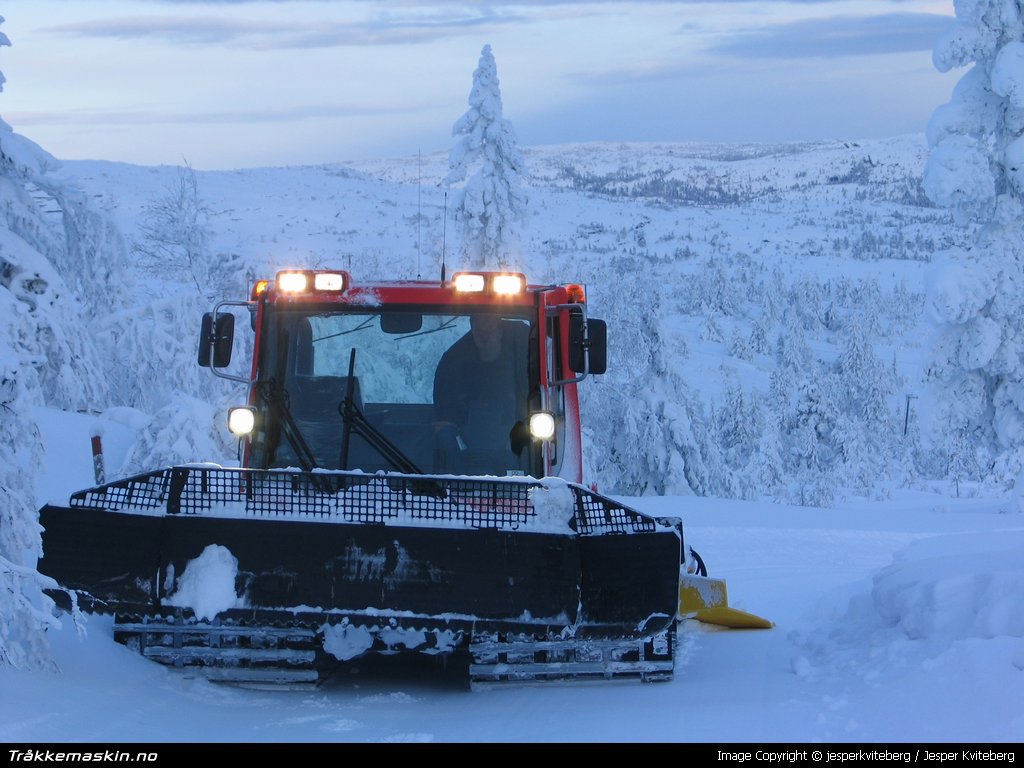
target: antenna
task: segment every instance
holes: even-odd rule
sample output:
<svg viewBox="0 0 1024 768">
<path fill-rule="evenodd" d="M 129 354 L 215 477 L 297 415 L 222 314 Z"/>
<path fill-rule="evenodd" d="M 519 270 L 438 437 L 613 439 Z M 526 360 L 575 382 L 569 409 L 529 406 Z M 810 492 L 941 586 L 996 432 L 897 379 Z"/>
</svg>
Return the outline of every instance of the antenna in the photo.
<svg viewBox="0 0 1024 768">
<path fill-rule="evenodd" d="M 447 204 L 448 194 L 445 190 L 444 197 L 443 230 L 442 241 L 441 264 L 441 283 L 445 283 L 445 273 L 446 269 L 445 258 L 446 233 L 447 215 Z"/>
<path fill-rule="evenodd" d="M 421 248 L 420 241 L 421 211 L 421 150 L 418 149 L 417 162 L 417 169 L 418 173 L 417 178 L 417 225 L 416 229 L 417 239 L 416 247 L 417 261 L 417 271 L 416 276 L 419 280 L 421 276 L 420 265 Z"/>
</svg>

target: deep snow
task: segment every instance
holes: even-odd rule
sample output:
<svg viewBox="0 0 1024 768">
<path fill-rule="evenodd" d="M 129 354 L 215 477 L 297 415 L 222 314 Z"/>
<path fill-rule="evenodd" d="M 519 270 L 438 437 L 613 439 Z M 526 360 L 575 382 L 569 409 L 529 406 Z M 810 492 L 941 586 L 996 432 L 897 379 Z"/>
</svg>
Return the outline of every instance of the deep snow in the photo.
<svg viewBox="0 0 1024 768">
<path fill-rule="evenodd" d="M 315 690 L 253 690 L 190 679 L 144 659 L 112 641 L 109 619 L 91 616 L 81 640 L 66 616 L 51 641 L 58 669 L 48 673 L 0 669 L 0 741 L 11 743 L 214 742 L 722 742 L 906 743 L 911 742 L 1019 742 L 1024 734 L 1024 522 L 1007 501 L 943 497 L 920 492 L 895 492 L 886 502 L 848 502 L 826 509 L 689 497 L 625 499 L 650 514 L 681 514 L 689 541 L 707 561 L 710 573 L 728 580 L 731 605 L 775 620 L 771 630 L 728 630 L 687 622 L 673 682 L 494 687 L 470 692 L 462 670 L 425 656 L 371 658 L 340 673 Z M 124 413 L 102 417 L 39 411 L 48 453 L 42 482 L 55 500 L 92 483 L 90 435 L 100 421 L 112 464 L 131 440 Z"/>
<path fill-rule="evenodd" d="M 57 668 L 49 673 L 0 669 L 0 740 L 12 743 L 77 742 L 833 742 L 1019 742 L 1024 734 L 1024 525 L 1018 502 L 964 480 L 958 499 L 953 482 L 880 483 L 868 502 L 848 493 L 828 508 L 666 494 L 623 499 L 647 513 L 681 515 L 689 542 L 705 559 L 712 575 L 727 579 L 732 605 L 776 621 L 774 630 L 731 631 L 688 622 L 680 646 L 675 679 L 669 683 L 494 688 L 469 692 L 463 669 L 422 656 L 363 659 L 313 691 L 236 689 L 180 676 L 113 643 L 109 619 L 90 617 L 83 640 L 65 616 L 61 631 L 49 632 Z M 920 141 L 906 138 L 860 145 L 761 147 L 638 146 L 564 147 L 536 151 L 536 176 L 547 184 L 533 224 L 539 257 L 531 268 L 549 274 L 588 273 L 597 312 L 618 311 L 618 283 L 602 279 L 621 268 L 597 269 L 598 259 L 640 248 L 651 262 L 627 262 L 681 286 L 698 282 L 706 264 L 740 253 L 827 281 L 836 275 L 921 288 L 933 243 L 954 236 L 939 211 L 917 204 L 913 190 L 901 191 L 922 159 Z M 396 205 L 410 216 L 419 208 L 413 187 L 422 172 L 439 177 L 440 156 L 420 160 L 204 174 L 201 191 L 214 211 L 217 253 L 243 253 L 267 273 L 284 264 L 342 266 L 366 278 L 401 253 L 409 275 L 431 271 L 441 238 L 436 198 L 419 244 L 418 229 L 393 227 Z M 94 414 L 35 409 L 46 452 L 36 483 L 37 500 L 65 503 L 68 493 L 94 484 L 90 437 L 101 431 L 109 476 L 117 473 L 154 416 L 123 406 Z M 719 403 L 725 384 L 740 375 L 753 386 L 767 388 L 770 359 L 728 360 L 724 342 L 706 331 L 703 305 L 691 307 L 674 302 L 660 305 L 662 342 L 689 388 Z M 134 232 L 143 206 L 176 172 L 105 163 L 68 163 L 92 197 L 128 234 Z M 882 340 L 882 358 L 900 364 L 911 424 L 925 426 L 935 411 L 924 383 L 929 354 L 928 322 L 892 327 Z M 639 184 L 670 164 L 683 183 L 670 204 L 607 196 L 607 185 Z M 686 186 L 707 167 L 717 169 L 734 204 L 706 207 Z M 184 419 L 223 419 L 212 405 L 200 412 L 193 398 L 172 399 Z M 169 327 L 186 335 L 190 372 L 195 318 L 173 317 Z M 155 349 L 169 342 L 139 333 L 125 342 Z M 837 182 L 863 166 L 871 169 L 865 184 Z M 209 459 L 186 442 L 180 451 L 190 461 Z M 900 235 L 872 240 L 858 233 L 879 230 Z M 818 338 L 814 350 L 826 358 L 836 353 Z M 677 388 L 662 395 L 674 402 L 684 393 Z M 204 591 L 183 598 L 195 605 Z"/>
</svg>

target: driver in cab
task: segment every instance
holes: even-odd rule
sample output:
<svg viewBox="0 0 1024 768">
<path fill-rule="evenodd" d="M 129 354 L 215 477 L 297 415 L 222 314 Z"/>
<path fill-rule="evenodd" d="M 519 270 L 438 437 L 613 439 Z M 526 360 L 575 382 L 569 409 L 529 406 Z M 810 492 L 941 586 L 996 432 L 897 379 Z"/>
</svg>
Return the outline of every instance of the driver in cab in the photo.
<svg viewBox="0 0 1024 768">
<path fill-rule="evenodd" d="M 470 330 L 447 350 L 441 358 L 435 374 L 433 396 L 441 444 L 448 452 L 485 451 L 507 456 L 506 465 L 516 463 L 516 455 L 512 452 L 510 434 L 516 423 L 525 417 L 528 326 L 524 322 L 502 319 L 498 314 L 472 314 Z"/>
</svg>

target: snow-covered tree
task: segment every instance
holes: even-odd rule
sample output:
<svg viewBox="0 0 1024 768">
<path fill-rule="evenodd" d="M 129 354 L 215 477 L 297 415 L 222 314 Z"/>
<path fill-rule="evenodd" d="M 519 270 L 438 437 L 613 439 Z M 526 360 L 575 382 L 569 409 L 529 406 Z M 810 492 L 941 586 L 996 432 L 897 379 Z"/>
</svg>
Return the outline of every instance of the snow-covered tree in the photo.
<svg viewBox="0 0 1024 768">
<path fill-rule="evenodd" d="M 68 240 L 68 224 L 79 212 L 61 207 L 63 225 L 58 227 L 40 206 L 53 201 L 66 204 L 72 197 L 48 174 L 58 166 L 56 160 L 0 120 L 0 664 L 31 668 L 49 664 L 44 631 L 54 623 L 50 601 L 42 590 L 58 586 L 33 568 L 42 551 L 34 485 L 43 450 L 31 408 L 45 404 L 81 409 L 104 393 L 104 377 L 94 348 L 83 330 L 76 300 L 48 257 L 56 260 L 73 258 L 76 248 Z M 9 39 L 0 32 L 0 46 L 10 45 Z M 5 79 L 0 73 L 0 90 Z"/>
<path fill-rule="evenodd" d="M 803 505 L 830 506 L 835 496 L 837 483 L 832 468 L 836 465 L 838 428 L 841 418 L 837 405 L 838 400 L 836 376 L 824 372 L 808 370 L 808 380 L 799 385 L 795 412 L 790 415 L 786 427 L 788 435 L 790 471 L 796 482 L 789 501 Z"/>
<path fill-rule="evenodd" d="M 938 347 L 937 365 L 947 392 L 973 392 L 974 398 L 948 397 L 946 402 L 947 420 L 958 430 L 979 430 L 987 450 L 997 457 L 1013 456 L 1018 469 L 1024 460 L 1024 203 L 1024 11 L 1020 3 L 1007 0 L 955 0 L 956 21 L 935 46 L 933 61 L 942 73 L 960 67 L 970 67 L 957 84 L 950 101 L 935 111 L 927 129 L 930 151 L 924 177 L 925 191 L 934 203 L 952 208 L 958 221 L 972 229 L 973 245 L 944 251 L 935 259 L 941 266 L 934 279 L 929 304 L 946 329 Z"/>
<path fill-rule="evenodd" d="M 462 188 L 456 188 L 453 204 L 454 217 L 460 225 L 464 266 L 468 268 L 495 268 L 518 267 L 520 230 L 526 215 L 527 199 L 523 184 L 527 164 L 517 146 L 512 124 L 504 117 L 496 65 L 490 45 L 485 45 L 474 73 L 467 112 L 453 125 L 453 135 L 460 137 L 449 155 L 449 173 L 444 182 L 450 186 L 466 181 Z"/>
<path fill-rule="evenodd" d="M 164 277 L 188 276 L 201 296 L 213 291 L 211 263 L 208 250 L 210 213 L 199 192 L 197 176 L 187 161 L 184 166 L 178 168 L 176 178 L 167 188 L 162 196 L 150 202 L 144 209 L 140 223 L 140 239 L 132 245 L 143 266 Z"/>
<path fill-rule="evenodd" d="M 811 359 L 811 352 L 806 340 L 803 326 L 800 321 L 800 314 L 793 306 L 786 308 L 783 321 L 784 327 L 778 336 L 776 347 L 776 360 L 779 367 L 791 369 L 795 371 L 803 370 L 809 363 Z"/>
<path fill-rule="evenodd" d="M 773 421 L 766 423 L 765 428 L 761 435 L 750 466 L 750 480 L 760 496 L 775 497 L 781 494 L 785 481 L 783 450 L 778 422 Z"/>
<path fill-rule="evenodd" d="M 141 267 L 155 277 L 156 295 L 144 301 L 131 303 L 106 318 L 99 329 L 121 371 L 117 385 L 123 401 L 150 416 L 120 471 L 126 475 L 170 464 L 191 461 L 226 461 L 234 453 L 216 413 L 238 396 L 237 388 L 197 367 L 195 359 L 200 317 L 220 299 L 236 299 L 246 296 L 247 271 L 239 256 L 215 252 L 210 246 L 212 212 L 200 192 L 197 172 L 186 162 L 175 170 L 174 178 L 144 207 L 132 249 Z M 245 359 L 252 338 L 243 332 L 236 335 L 238 357 Z"/>
<path fill-rule="evenodd" d="M 948 464 L 947 473 L 950 480 L 954 483 L 956 497 L 961 496 L 960 485 L 964 481 L 974 479 L 978 473 L 978 469 L 972 441 L 965 427 L 959 426 L 952 429 L 952 440 L 946 447 Z"/>
</svg>

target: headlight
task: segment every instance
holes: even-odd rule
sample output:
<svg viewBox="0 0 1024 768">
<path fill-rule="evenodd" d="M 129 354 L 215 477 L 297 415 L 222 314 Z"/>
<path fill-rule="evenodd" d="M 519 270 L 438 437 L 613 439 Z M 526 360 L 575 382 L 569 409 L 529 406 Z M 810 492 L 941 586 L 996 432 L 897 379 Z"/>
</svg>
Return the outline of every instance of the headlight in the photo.
<svg viewBox="0 0 1024 768">
<path fill-rule="evenodd" d="M 282 272 L 277 274 L 277 285 L 279 290 L 284 293 L 299 293 L 307 290 L 308 284 L 308 279 L 306 274 L 302 272 Z"/>
<path fill-rule="evenodd" d="M 344 290 L 346 286 L 345 273 L 338 273 L 323 272 L 314 274 L 314 287 L 317 291 L 340 292 Z"/>
<path fill-rule="evenodd" d="M 249 434 L 253 431 L 255 423 L 255 409 L 251 407 L 235 407 L 228 410 L 228 428 L 231 433 L 239 437 L 243 437 Z"/>
<path fill-rule="evenodd" d="M 555 431 L 555 420 L 552 414 L 547 412 L 537 412 L 530 415 L 529 425 L 530 433 L 533 438 L 540 440 L 549 440 L 553 438 Z"/>
<path fill-rule="evenodd" d="M 465 272 L 457 272 L 452 276 L 451 284 L 455 291 L 462 293 L 474 293 L 489 292 L 499 296 L 513 296 L 523 293 L 528 285 L 525 275 L 521 273 Z"/>
<path fill-rule="evenodd" d="M 461 292 L 482 292 L 485 287 L 485 279 L 482 274 L 470 273 L 459 273 L 453 276 L 453 284 L 456 291 Z"/>
<path fill-rule="evenodd" d="M 523 291 L 525 280 L 521 275 L 515 274 L 502 274 L 494 276 L 492 283 L 494 292 L 498 294 L 511 295 L 517 294 Z"/>
<path fill-rule="evenodd" d="M 297 295 L 313 292 L 340 293 L 345 291 L 349 286 L 349 277 L 347 272 L 341 271 L 291 270 L 277 273 L 276 278 L 277 290 L 284 294 Z"/>
</svg>

